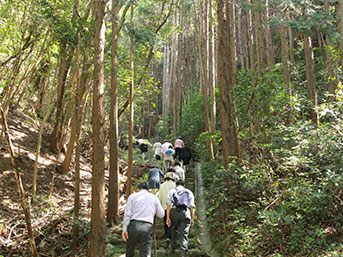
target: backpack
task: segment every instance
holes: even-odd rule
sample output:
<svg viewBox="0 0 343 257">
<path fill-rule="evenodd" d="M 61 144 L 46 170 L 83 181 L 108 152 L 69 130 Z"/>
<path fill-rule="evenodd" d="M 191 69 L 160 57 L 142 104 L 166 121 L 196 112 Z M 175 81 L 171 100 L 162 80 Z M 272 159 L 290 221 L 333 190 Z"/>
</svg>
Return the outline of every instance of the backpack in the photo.
<svg viewBox="0 0 343 257">
<path fill-rule="evenodd" d="M 169 149 L 165 151 L 165 154 L 169 155 L 173 154 L 173 151 L 170 149 Z"/>
<path fill-rule="evenodd" d="M 178 190 L 176 187 L 176 190 L 173 195 L 174 206 L 177 208 L 189 208 L 190 206 L 190 201 L 189 192 L 185 190 Z"/>
</svg>

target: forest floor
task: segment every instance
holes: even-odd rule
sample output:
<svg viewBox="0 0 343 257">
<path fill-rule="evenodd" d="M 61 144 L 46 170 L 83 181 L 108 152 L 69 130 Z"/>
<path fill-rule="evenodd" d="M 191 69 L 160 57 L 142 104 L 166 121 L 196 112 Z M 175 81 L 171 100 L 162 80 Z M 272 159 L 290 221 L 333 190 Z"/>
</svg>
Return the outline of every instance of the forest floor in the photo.
<svg viewBox="0 0 343 257">
<path fill-rule="evenodd" d="M 7 116 L 10 135 L 12 140 L 15 156 L 15 161 L 22 179 L 28 205 L 30 208 L 32 225 L 36 239 L 36 243 L 40 256 L 70 256 L 72 241 L 72 216 L 74 205 L 74 173 L 72 169 L 67 175 L 62 175 L 61 168 L 64 155 L 62 154 L 57 164 L 52 196 L 48 198 L 53 169 L 57 155 L 49 150 L 49 129 L 45 130 L 42 138 L 41 153 L 39 160 L 36 198 L 31 198 L 34 165 L 40 124 L 34 119 L 20 111 L 9 111 Z M 7 149 L 6 141 L 3 137 L 0 144 L 0 256 L 31 256 L 26 225 L 14 174 L 10 160 L 10 156 Z M 80 190 L 81 204 L 80 243 L 80 250 L 77 256 L 87 256 L 89 242 L 88 237 L 90 229 L 91 177 L 91 163 L 90 152 L 81 156 L 81 186 Z M 133 175 L 139 175 L 146 171 L 147 167 L 138 164 L 133 170 Z M 122 172 L 126 168 L 121 167 Z"/>
</svg>

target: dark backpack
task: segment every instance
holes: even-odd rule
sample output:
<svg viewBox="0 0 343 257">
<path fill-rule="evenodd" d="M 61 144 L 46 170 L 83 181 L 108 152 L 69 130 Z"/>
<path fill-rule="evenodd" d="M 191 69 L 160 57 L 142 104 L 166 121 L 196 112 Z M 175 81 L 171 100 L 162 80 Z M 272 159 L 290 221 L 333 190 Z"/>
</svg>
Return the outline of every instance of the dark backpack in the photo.
<svg viewBox="0 0 343 257">
<path fill-rule="evenodd" d="M 185 190 L 178 190 L 176 187 L 176 190 L 173 195 L 174 206 L 177 208 L 190 208 L 190 201 L 189 192 Z"/>
</svg>

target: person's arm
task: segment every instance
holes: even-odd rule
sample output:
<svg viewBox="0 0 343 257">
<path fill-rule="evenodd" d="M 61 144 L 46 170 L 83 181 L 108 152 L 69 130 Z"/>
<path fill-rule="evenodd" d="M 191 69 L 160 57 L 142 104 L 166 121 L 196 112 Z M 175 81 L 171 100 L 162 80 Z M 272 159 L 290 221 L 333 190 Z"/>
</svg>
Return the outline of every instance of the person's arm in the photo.
<svg viewBox="0 0 343 257">
<path fill-rule="evenodd" d="M 168 196 L 166 202 L 167 206 L 166 213 L 166 223 L 169 228 L 171 225 L 170 213 L 172 202 L 172 197 L 173 189 L 172 189 L 168 192 Z"/>
<path fill-rule="evenodd" d="M 171 206 L 168 204 L 167 203 L 166 216 L 166 223 L 169 228 L 171 226 L 170 213 Z"/>
<path fill-rule="evenodd" d="M 191 217 L 191 227 L 195 226 L 194 225 L 194 207 L 192 206 L 190 207 Z"/>
<path fill-rule="evenodd" d="M 124 242 L 126 242 L 128 238 L 128 235 L 127 228 L 129 224 L 131 218 L 132 212 L 132 203 L 131 201 L 132 197 L 129 197 L 127 202 L 126 205 L 124 214 L 123 225 L 122 238 Z"/>
</svg>

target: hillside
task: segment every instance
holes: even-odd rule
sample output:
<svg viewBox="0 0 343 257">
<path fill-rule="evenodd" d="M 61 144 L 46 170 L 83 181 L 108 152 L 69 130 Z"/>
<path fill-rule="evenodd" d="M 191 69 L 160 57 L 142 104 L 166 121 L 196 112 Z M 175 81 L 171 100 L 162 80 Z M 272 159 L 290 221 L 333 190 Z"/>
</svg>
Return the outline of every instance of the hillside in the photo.
<svg viewBox="0 0 343 257">
<path fill-rule="evenodd" d="M 41 256 L 69 256 L 72 239 L 71 227 L 74 200 L 73 187 L 74 180 L 73 169 L 66 175 L 61 174 L 61 166 L 63 159 L 63 153 L 57 165 L 52 196 L 48 199 L 53 169 L 55 164 L 56 154 L 49 151 L 49 129 L 45 129 L 43 136 L 38 169 L 37 194 L 36 198 L 31 200 L 31 219 L 36 238 L 36 245 Z M 0 256 L 31 256 L 28 240 L 27 231 L 14 174 L 10 160 L 5 139 L 3 138 L 0 145 L 1 150 L 0 157 L 0 197 L 1 201 L 0 210 Z M 10 133 L 16 157 L 15 161 L 22 178 L 27 201 L 31 197 L 33 173 L 39 128 L 39 124 L 35 120 L 19 111 L 10 111 L 7 116 Z M 89 226 L 90 222 L 91 184 L 91 158 L 85 154 L 81 159 L 81 215 L 82 219 L 80 241 L 80 256 L 87 255 Z M 148 170 L 145 165 L 137 164 L 134 168 L 134 174 L 139 175 Z M 125 172 L 125 162 L 121 161 L 121 173 Z"/>
</svg>

